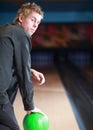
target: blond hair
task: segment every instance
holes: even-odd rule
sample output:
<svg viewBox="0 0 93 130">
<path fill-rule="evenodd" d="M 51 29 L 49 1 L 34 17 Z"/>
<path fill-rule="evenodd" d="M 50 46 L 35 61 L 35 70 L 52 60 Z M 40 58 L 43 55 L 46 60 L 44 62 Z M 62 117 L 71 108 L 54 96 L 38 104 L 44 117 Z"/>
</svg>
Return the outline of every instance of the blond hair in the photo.
<svg viewBox="0 0 93 130">
<path fill-rule="evenodd" d="M 19 21 L 19 16 L 22 15 L 26 17 L 28 15 L 32 12 L 34 11 L 35 12 L 41 15 L 43 19 L 43 16 L 44 12 L 42 10 L 40 6 L 35 3 L 33 3 L 27 2 L 29 3 L 22 4 L 22 5 L 18 11 L 16 16 L 14 20 L 14 23 Z"/>
</svg>

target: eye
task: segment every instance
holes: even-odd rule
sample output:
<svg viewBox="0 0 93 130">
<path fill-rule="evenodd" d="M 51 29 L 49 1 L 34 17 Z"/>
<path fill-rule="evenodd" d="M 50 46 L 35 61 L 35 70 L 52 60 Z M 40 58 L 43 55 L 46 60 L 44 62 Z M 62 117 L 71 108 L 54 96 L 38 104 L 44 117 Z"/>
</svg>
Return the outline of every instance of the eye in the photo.
<svg viewBox="0 0 93 130">
<path fill-rule="evenodd" d="M 32 20 L 30 21 L 35 22 L 35 19 L 33 18 L 30 19 Z"/>
</svg>

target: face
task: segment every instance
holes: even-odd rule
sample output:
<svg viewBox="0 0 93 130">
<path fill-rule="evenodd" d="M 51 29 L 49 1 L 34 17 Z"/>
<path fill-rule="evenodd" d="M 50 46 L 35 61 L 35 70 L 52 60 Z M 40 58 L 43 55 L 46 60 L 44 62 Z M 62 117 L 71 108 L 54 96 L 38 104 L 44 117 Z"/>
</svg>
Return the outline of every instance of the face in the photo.
<svg viewBox="0 0 93 130">
<path fill-rule="evenodd" d="M 20 25 L 31 35 L 33 35 L 33 34 L 36 30 L 37 29 L 39 24 L 40 24 L 42 17 L 41 15 L 35 12 L 32 12 L 26 17 L 20 15 L 19 18 Z"/>
</svg>

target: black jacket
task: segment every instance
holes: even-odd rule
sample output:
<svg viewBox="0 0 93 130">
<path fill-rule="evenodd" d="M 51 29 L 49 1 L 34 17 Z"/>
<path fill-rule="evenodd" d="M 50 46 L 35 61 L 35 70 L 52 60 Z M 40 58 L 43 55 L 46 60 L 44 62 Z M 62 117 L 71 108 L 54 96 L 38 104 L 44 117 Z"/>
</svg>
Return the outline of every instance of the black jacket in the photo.
<svg viewBox="0 0 93 130">
<path fill-rule="evenodd" d="M 33 88 L 30 77 L 31 77 L 31 71 L 30 73 L 31 63 L 31 57 L 30 53 L 31 49 L 31 43 L 30 36 L 24 30 L 20 25 L 16 24 L 5 24 L 7 25 L 2 25 L 0 28 L 0 104 L 4 104 L 8 102 L 9 102 L 9 98 L 7 92 L 8 91 L 10 87 L 11 81 L 13 78 L 14 73 L 17 77 L 18 82 L 19 84 L 19 88 L 21 93 L 24 106 L 25 110 L 30 110 L 34 108 L 33 97 Z"/>
</svg>

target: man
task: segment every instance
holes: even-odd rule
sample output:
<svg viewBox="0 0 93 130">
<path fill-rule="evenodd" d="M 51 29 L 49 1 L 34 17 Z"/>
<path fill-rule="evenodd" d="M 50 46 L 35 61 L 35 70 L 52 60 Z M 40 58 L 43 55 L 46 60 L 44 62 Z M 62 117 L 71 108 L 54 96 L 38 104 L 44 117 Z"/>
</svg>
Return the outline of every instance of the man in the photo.
<svg viewBox="0 0 93 130">
<path fill-rule="evenodd" d="M 13 24 L 6 24 L 1 26 L 0 29 L 0 130 L 20 130 L 20 129 L 16 120 L 12 105 L 14 101 L 18 88 L 19 88 L 21 94 L 24 107 L 25 111 L 26 109 L 27 114 L 29 114 L 34 111 L 39 111 L 39 109 L 35 108 L 33 98 L 33 86 L 31 80 L 31 76 L 37 80 L 40 86 L 41 85 L 45 82 L 45 80 L 44 75 L 41 73 L 33 69 L 31 69 L 31 43 L 31 37 L 34 33 L 38 27 L 43 17 L 43 12 L 40 7 L 40 6 L 34 3 L 27 3 L 22 5 L 18 12 Z"/>
</svg>

